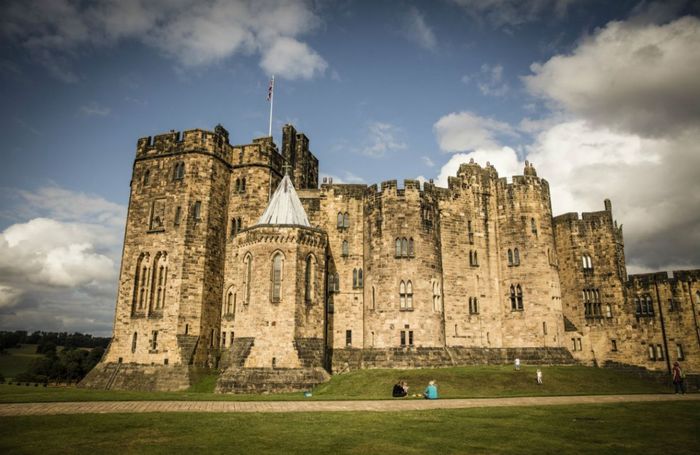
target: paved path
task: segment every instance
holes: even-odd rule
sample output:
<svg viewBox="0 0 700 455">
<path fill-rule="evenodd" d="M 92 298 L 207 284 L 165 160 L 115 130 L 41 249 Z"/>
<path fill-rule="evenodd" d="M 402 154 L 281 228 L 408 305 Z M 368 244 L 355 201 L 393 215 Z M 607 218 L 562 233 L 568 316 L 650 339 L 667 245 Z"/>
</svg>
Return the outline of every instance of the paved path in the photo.
<svg viewBox="0 0 700 455">
<path fill-rule="evenodd" d="M 0 404 L 0 416 L 80 414 L 171 412 L 207 412 L 211 413 L 246 412 L 257 412 L 261 413 L 371 411 L 376 412 L 418 410 L 527 406 L 539 406 L 581 404 L 598 404 L 632 402 L 685 401 L 700 401 L 700 394 L 675 395 L 671 394 L 651 394 L 647 395 L 568 396 L 558 397 L 525 397 L 469 399 L 445 399 L 432 401 L 417 399 L 359 401 L 264 401 L 246 402 L 224 401 L 144 401 L 24 403 Z"/>
</svg>

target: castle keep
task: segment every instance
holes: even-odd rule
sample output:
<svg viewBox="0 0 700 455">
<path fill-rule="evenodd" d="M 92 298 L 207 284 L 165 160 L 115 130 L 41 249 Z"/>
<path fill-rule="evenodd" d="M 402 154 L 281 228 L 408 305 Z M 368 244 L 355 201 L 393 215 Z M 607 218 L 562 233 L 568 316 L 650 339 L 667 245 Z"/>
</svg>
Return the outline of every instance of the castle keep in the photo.
<svg viewBox="0 0 700 455">
<path fill-rule="evenodd" d="M 688 371 L 699 371 L 700 270 L 627 276 L 622 228 L 618 227 L 607 199 L 601 212 L 552 216 L 548 182 L 538 176 L 532 164 L 526 163 L 523 174 L 508 181 L 491 165 L 463 164 L 445 189 L 413 180 L 383 182 L 378 186 L 318 183 L 319 166 L 306 136 L 287 124 L 283 129 L 281 152 L 268 136 L 248 144 L 231 146 L 226 128 L 173 132 L 137 141 L 112 341 L 101 363 L 83 381 L 85 387 L 172 390 L 188 388 L 199 367 L 221 369 L 217 392 L 302 390 L 326 380 L 333 373 L 359 368 L 399 367 L 403 368 L 511 362 L 516 356 L 528 363 L 633 365 L 666 372 L 677 359 Z"/>
</svg>

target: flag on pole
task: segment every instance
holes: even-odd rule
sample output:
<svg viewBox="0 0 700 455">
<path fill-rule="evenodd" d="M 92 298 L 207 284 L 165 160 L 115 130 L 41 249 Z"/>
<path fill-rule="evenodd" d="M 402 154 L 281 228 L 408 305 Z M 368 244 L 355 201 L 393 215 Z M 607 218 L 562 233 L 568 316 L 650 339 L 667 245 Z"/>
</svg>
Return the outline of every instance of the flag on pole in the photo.
<svg viewBox="0 0 700 455">
<path fill-rule="evenodd" d="M 270 80 L 269 86 L 268 90 L 267 101 L 271 101 L 273 95 L 274 87 L 274 75 Z"/>
</svg>

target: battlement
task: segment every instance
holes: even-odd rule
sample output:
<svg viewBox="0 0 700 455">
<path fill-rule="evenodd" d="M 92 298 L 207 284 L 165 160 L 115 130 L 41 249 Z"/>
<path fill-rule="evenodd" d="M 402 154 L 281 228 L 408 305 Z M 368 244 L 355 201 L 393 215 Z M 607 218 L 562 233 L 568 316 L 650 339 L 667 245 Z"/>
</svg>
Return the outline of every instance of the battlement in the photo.
<svg viewBox="0 0 700 455">
<path fill-rule="evenodd" d="M 578 213 L 574 212 L 569 212 L 553 217 L 553 225 L 580 223 L 594 228 L 606 225 L 613 225 L 612 210 L 610 201 L 607 198 L 604 202 L 605 210 L 593 212 L 582 212 L 580 218 Z M 617 228 L 616 222 L 614 227 L 621 231 L 621 227 Z"/>
<path fill-rule="evenodd" d="M 186 130 L 182 132 L 172 130 L 168 133 L 140 138 L 137 142 L 137 148 L 136 159 L 142 159 L 161 155 L 191 152 L 200 152 L 212 154 L 230 163 L 231 149 L 228 132 L 221 125 L 217 125 L 214 132 L 200 129 Z"/>
<path fill-rule="evenodd" d="M 367 192 L 367 188 L 368 188 L 366 184 L 345 184 L 325 183 L 321 183 L 321 191 L 325 193 L 326 192 L 331 192 L 335 195 L 339 195 L 352 198 L 361 199 L 364 197 Z"/>
<path fill-rule="evenodd" d="M 689 282 L 700 281 L 700 269 L 691 269 L 689 270 L 675 270 L 670 273 L 666 271 L 636 274 L 632 274 L 628 276 L 628 285 L 633 286 L 647 286 L 653 283 L 664 283 L 675 284 L 679 282 Z"/>
</svg>

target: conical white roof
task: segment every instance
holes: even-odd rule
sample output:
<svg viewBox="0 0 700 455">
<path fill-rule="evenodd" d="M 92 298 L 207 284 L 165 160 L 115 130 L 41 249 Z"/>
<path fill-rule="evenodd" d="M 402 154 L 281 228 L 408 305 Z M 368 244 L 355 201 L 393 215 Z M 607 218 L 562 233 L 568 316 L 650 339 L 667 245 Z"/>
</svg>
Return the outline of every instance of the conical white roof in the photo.
<svg viewBox="0 0 700 455">
<path fill-rule="evenodd" d="M 307 216 L 298 196 L 288 175 L 285 175 L 272 197 L 265 211 L 258 221 L 257 225 L 266 224 L 293 225 L 310 226 Z"/>
</svg>

